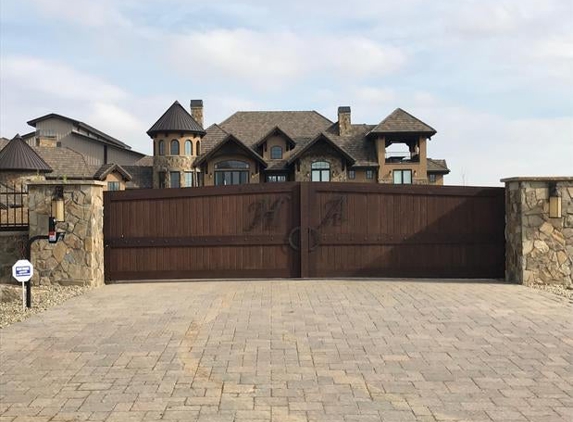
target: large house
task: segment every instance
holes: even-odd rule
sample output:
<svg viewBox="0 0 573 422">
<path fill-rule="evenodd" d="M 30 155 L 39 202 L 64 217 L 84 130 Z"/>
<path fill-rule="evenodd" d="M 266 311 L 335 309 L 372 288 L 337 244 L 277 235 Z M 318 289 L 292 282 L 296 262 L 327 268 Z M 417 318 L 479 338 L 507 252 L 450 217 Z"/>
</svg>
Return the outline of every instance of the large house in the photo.
<svg viewBox="0 0 573 422">
<path fill-rule="evenodd" d="M 167 188 L 295 181 L 331 181 L 408 184 L 443 184 L 443 176 L 449 173 L 445 160 L 427 158 L 427 143 L 436 132 L 432 127 L 399 108 L 376 125 L 352 124 L 350 107 L 338 107 L 338 121 L 333 122 L 316 111 L 238 111 L 219 124 L 203 128 L 203 101 L 191 100 L 189 112 L 179 102 L 175 101 L 146 133 L 153 139 L 153 156 L 148 156 L 134 151 L 126 144 L 83 122 L 53 113 L 28 121 L 35 131 L 11 140 L 0 138 L 0 184 L 9 187 L 31 180 L 61 180 L 94 179 L 104 181 L 108 190 L 147 188 Z"/>
<path fill-rule="evenodd" d="M 338 107 L 338 121 L 334 122 L 315 111 L 271 111 L 237 112 L 222 122 L 203 129 L 203 104 L 201 100 L 191 100 L 189 113 L 179 102 L 175 101 L 147 132 L 153 141 L 153 184 L 154 188 L 224 185 L 294 181 L 331 181 L 408 184 L 443 184 L 444 175 L 450 173 L 445 161 L 427 158 L 427 143 L 437 131 L 425 123 L 399 108 L 376 125 L 352 124 L 350 107 Z"/>
</svg>

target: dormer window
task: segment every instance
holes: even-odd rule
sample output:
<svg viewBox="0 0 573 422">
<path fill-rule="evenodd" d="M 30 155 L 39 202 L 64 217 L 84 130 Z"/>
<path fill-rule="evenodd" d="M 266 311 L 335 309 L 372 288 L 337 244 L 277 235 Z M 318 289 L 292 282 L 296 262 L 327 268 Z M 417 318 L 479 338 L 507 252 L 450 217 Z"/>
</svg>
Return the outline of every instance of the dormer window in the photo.
<svg viewBox="0 0 573 422">
<path fill-rule="evenodd" d="M 283 150 L 281 146 L 273 146 L 271 149 L 271 159 L 282 159 L 283 157 Z"/>
</svg>

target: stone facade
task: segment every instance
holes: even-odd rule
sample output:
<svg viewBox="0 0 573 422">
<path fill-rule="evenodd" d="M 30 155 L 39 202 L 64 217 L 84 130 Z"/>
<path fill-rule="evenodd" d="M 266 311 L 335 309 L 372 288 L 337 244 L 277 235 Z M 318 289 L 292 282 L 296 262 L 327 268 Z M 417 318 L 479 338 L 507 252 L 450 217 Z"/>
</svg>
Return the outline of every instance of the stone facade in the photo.
<svg viewBox="0 0 573 422">
<path fill-rule="evenodd" d="M 568 286 L 573 285 L 573 177 L 568 178 L 514 178 L 501 180 L 506 183 L 506 277 L 508 281 L 524 284 L 558 284 Z M 548 184 L 555 182 L 562 201 L 562 218 L 549 218 L 549 191 Z"/>
<path fill-rule="evenodd" d="M 330 165 L 330 181 L 335 182 L 347 182 L 347 170 L 346 166 L 343 167 L 343 159 L 338 151 L 336 151 L 329 146 L 322 144 L 318 144 L 310 149 L 300 158 L 295 166 L 295 181 L 311 181 L 312 163 L 319 161 L 327 161 Z"/>
<path fill-rule="evenodd" d="M 180 182 L 180 187 L 186 187 L 184 177 L 184 172 L 196 172 L 196 170 L 193 166 L 193 163 L 196 157 L 190 156 L 155 156 L 153 162 L 153 188 L 160 188 L 159 177 L 159 172 L 165 172 L 165 187 L 171 187 L 171 172 L 179 172 Z M 193 180 L 198 180 L 195 176 Z"/>
<path fill-rule="evenodd" d="M 28 232 L 0 232 L 0 283 L 5 283 L 16 282 L 12 277 L 12 267 L 15 262 L 20 259 L 24 259 L 26 242 L 28 238 Z"/>
<path fill-rule="evenodd" d="M 62 183 L 54 181 L 33 184 L 29 184 L 29 201 L 30 217 L 29 237 L 48 234 L 48 219 L 51 212 L 51 202 L 55 186 L 63 184 L 65 207 L 65 221 L 57 224 L 57 230 L 65 232 L 65 239 L 55 244 L 51 244 L 46 240 L 39 240 L 34 243 L 32 249 L 32 262 L 35 268 L 35 273 L 32 281 L 36 284 L 89 285 L 102 285 L 104 281 L 103 207 L 103 193 L 104 183 L 97 181 L 73 182 Z"/>
</svg>

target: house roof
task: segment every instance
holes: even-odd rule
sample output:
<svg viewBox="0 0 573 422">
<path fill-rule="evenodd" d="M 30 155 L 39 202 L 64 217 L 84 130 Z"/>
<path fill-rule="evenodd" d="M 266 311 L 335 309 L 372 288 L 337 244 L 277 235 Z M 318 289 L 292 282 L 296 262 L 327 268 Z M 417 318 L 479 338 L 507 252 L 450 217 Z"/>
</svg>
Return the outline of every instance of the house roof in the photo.
<svg viewBox="0 0 573 422">
<path fill-rule="evenodd" d="M 200 165 L 211 157 L 221 148 L 226 144 L 230 142 L 235 144 L 244 151 L 250 156 L 260 163 L 263 167 L 267 168 L 267 163 L 261 156 L 235 136 L 230 133 L 210 149 L 210 151 L 195 160 L 195 165 Z"/>
<path fill-rule="evenodd" d="M 312 138 L 316 137 L 318 133 L 324 131 L 333 124 L 330 120 L 315 111 L 242 111 L 235 113 L 219 124 L 220 128 L 228 133 L 231 133 L 244 142 L 247 146 L 252 146 L 260 141 L 274 129 L 278 128 L 294 141 L 298 142 L 300 138 Z"/>
<path fill-rule="evenodd" d="M 31 120 L 27 122 L 30 126 L 36 127 L 36 124 L 41 121 L 53 118 L 58 118 L 69 122 L 87 131 L 92 132 L 102 138 L 102 140 L 115 145 L 123 149 L 131 150 L 130 146 L 91 126 L 85 123 L 78 120 L 74 119 L 55 113 L 50 113 L 45 115 Z M 93 140 L 97 140 L 99 139 L 92 137 L 88 137 Z"/>
<path fill-rule="evenodd" d="M 397 108 L 388 116 L 372 129 L 370 133 L 373 134 L 402 133 L 413 133 L 428 134 L 428 136 L 432 136 L 437 133 L 436 130 L 417 118 L 408 113 L 401 108 Z"/>
<path fill-rule="evenodd" d="M 33 149 L 52 167 L 53 172 L 45 176 L 49 179 L 92 179 L 95 171 L 93 166 L 88 165 L 83 155 L 67 147 L 46 147 L 34 146 Z"/>
<path fill-rule="evenodd" d="M 52 172 L 53 170 L 39 154 L 30 147 L 27 143 L 23 141 L 18 133 L 0 152 L 0 171 L 27 171 Z"/>
<path fill-rule="evenodd" d="M 124 167 L 126 171 L 130 173 L 131 179 L 126 182 L 126 189 L 145 189 L 153 187 L 153 166 L 131 165 L 125 165 Z"/>
<path fill-rule="evenodd" d="M 252 146 L 256 148 L 260 146 L 266 141 L 273 136 L 283 136 L 291 146 L 297 145 L 296 144 L 296 142 L 286 133 L 285 133 L 280 127 L 276 126 L 273 128 L 265 135 L 258 141 Z"/>
<path fill-rule="evenodd" d="M 343 147 L 355 160 L 354 167 L 378 167 L 377 155 L 374 143 L 367 139 L 367 135 L 375 125 L 357 124 L 351 125 L 348 135 L 342 136 L 339 135 L 338 123 L 334 123 L 327 131 L 329 137 L 335 142 Z"/>
<path fill-rule="evenodd" d="M 205 130 L 178 101 L 175 101 L 146 133 L 151 136 L 161 132 L 172 132 L 191 133 L 203 135 L 205 134 Z"/>
<path fill-rule="evenodd" d="M 447 166 L 446 160 L 442 159 L 434 159 L 428 158 L 427 161 L 427 171 L 430 173 L 438 173 L 447 174 L 451 172 Z"/>
<path fill-rule="evenodd" d="M 343 155 L 351 164 L 355 164 L 355 159 L 338 143 L 333 139 L 331 139 L 329 133 L 322 132 L 317 136 L 309 142 L 305 143 L 305 145 L 301 147 L 295 149 L 288 159 L 288 163 L 291 164 L 314 145 L 321 141 L 325 142 L 331 146 Z"/>
<path fill-rule="evenodd" d="M 108 175 L 114 172 L 118 172 L 127 181 L 131 180 L 132 178 L 131 174 L 124 168 L 120 165 L 115 163 L 108 163 L 110 164 L 105 164 L 99 167 L 93 175 L 93 178 L 99 180 L 105 180 Z"/>
</svg>

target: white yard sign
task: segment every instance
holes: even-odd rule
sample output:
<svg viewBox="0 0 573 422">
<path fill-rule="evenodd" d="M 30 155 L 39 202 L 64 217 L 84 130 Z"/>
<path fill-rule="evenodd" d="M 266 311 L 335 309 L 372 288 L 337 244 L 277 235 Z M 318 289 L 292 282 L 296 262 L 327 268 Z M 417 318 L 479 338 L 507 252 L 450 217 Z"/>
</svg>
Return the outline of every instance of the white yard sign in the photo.
<svg viewBox="0 0 573 422">
<path fill-rule="evenodd" d="M 28 281 L 32 278 L 33 274 L 33 267 L 32 263 L 27 260 L 19 260 L 13 265 L 12 270 L 12 274 L 14 278 L 18 281 L 22 283 L 22 289 L 23 308 L 25 309 L 26 304 L 25 303 L 25 290 L 24 283 Z"/>
</svg>

